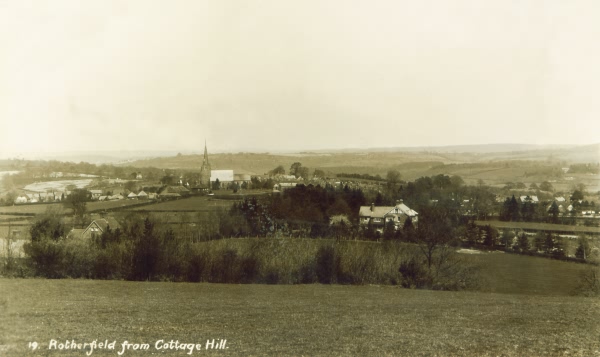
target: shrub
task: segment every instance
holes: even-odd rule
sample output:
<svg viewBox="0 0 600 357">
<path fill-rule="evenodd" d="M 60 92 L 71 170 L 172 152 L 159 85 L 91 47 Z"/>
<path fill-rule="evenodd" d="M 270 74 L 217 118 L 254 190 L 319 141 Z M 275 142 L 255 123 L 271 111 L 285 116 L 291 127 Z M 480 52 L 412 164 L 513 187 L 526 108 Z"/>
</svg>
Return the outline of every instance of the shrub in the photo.
<svg viewBox="0 0 600 357">
<path fill-rule="evenodd" d="M 593 297 L 600 296 L 600 270 L 596 267 L 591 267 L 584 271 L 580 274 L 579 281 L 577 286 L 573 292 L 574 295 L 577 295 Z"/>
<path fill-rule="evenodd" d="M 317 253 L 316 260 L 316 274 L 318 282 L 324 284 L 330 284 L 335 282 L 337 273 L 341 262 L 340 257 L 336 255 L 336 251 L 334 246 L 329 245 L 325 245 L 320 247 Z"/>
<path fill-rule="evenodd" d="M 64 253 L 64 247 L 60 242 L 48 239 L 43 239 L 37 241 L 25 243 L 23 247 L 24 253 L 30 257 L 29 262 L 36 275 L 48 278 L 61 278 L 65 276 L 62 264 Z"/>
<path fill-rule="evenodd" d="M 421 289 L 431 285 L 431 278 L 425 266 L 425 263 L 419 261 L 414 257 L 404 261 L 400 264 L 399 271 L 402 277 L 400 283 L 402 287 L 409 288 L 417 288 Z"/>
</svg>

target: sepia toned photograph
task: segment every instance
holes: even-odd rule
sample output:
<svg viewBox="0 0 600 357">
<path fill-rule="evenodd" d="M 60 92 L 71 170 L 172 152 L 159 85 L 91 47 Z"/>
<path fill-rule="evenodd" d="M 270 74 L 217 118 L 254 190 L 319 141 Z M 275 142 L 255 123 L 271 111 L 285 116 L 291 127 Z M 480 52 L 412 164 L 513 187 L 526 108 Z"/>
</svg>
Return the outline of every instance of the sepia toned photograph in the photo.
<svg viewBox="0 0 600 357">
<path fill-rule="evenodd" d="M 318 1 L 258 0 L 0 0 L 0 357 L 168 356 L 582 356 L 600 356 L 600 3 L 589 0 Z"/>
</svg>

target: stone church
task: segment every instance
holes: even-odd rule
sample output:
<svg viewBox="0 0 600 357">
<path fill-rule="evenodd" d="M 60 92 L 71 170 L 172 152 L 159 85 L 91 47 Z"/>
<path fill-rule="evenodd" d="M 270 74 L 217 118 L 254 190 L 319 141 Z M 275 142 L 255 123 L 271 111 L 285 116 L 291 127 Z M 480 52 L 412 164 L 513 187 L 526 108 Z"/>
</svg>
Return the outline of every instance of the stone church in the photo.
<svg viewBox="0 0 600 357">
<path fill-rule="evenodd" d="M 205 146 L 203 160 L 202 165 L 200 171 L 200 185 L 207 188 L 210 188 L 211 168 L 208 157 L 207 146 L 205 141 Z"/>
</svg>

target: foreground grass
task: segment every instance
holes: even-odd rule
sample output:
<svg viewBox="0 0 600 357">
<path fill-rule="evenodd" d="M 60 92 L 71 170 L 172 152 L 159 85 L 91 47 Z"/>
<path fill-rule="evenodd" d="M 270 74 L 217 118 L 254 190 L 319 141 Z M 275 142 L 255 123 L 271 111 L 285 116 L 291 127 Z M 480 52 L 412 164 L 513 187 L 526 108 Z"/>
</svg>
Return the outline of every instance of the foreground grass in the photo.
<svg viewBox="0 0 600 357">
<path fill-rule="evenodd" d="M 16 280 L 0 279 L 0 354 L 11 356 L 84 356 L 86 351 L 65 351 L 47 350 L 50 339 L 89 342 L 93 340 L 116 340 L 118 349 L 123 341 L 151 344 L 150 351 L 129 351 L 123 355 L 186 355 L 183 351 L 158 351 L 154 349 L 154 342 L 161 339 L 205 344 L 207 339 L 227 339 L 228 349 L 220 351 L 194 351 L 192 355 L 255 356 L 269 355 L 286 356 L 368 356 L 372 355 L 417 356 L 588 356 L 600 353 L 600 303 L 590 298 L 538 296 L 410 290 L 387 286 L 261 285 L 237 285 L 71 280 Z M 92 356 L 117 356 L 118 350 L 96 350 Z M 37 341 L 42 347 L 33 353 L 26 350 L 29 341 Z"/>
</svg>

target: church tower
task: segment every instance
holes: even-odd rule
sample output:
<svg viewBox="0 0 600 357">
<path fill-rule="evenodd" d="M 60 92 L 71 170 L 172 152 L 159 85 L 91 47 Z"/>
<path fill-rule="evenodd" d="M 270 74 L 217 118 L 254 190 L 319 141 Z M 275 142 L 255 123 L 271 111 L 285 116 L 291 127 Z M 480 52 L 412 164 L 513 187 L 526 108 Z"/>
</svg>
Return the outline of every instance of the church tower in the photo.
<svg viewBox="0 0 600 357">
<path fill-rule="evenodd" d="M 208 158 L 208 154 L 207 149 L 206 142 L 205 140 L 205 145 L 203 161 L 200 171 L 200 185 L 206 188 L 210 188 L 210 184 L 211 168 Z"/>
</svg>

